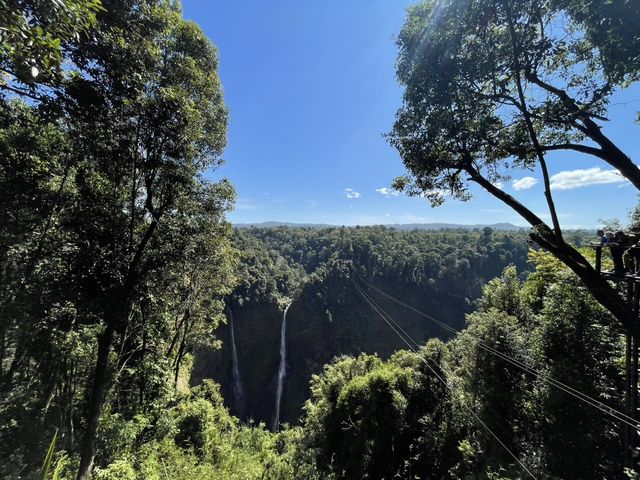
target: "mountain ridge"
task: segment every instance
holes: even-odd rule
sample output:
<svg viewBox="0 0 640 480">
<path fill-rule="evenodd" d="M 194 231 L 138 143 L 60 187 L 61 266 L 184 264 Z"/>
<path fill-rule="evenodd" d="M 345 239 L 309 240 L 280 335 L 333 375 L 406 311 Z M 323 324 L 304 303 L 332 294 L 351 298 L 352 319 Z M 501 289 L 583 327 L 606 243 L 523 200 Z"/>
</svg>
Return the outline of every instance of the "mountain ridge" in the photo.
<svg viewBox="0 0 640 480">
<path fill-rule="evenodd" d="M 527 228 L 505 222 L 501 222 L 492 224 L 463 224 L 439 222 L 431 223 L 415 223 L 401 224 L 397 223 L 391 224 L 367 225 L 362 225 L 362 227 L 381 226 L 405 231 L 410 230 L 432 230 L 453 229 L 460 230 L 464 229 L 469 230 L 481 229 L 487 227 L 497 230 L 505 231 L 512 230 L 521 230 Z M 317 223 L 304 223 L 288 222 L 266 221 L 265 222 L 237 223 L 232 225 L 237 228 L 244 228 L 261 227 L 265 228 L 282 227 L 313 228 L 319 229 L 340 227 L 345 225 Z M 350 225 L 351 229 L 356 226 Z"/>
</svg>

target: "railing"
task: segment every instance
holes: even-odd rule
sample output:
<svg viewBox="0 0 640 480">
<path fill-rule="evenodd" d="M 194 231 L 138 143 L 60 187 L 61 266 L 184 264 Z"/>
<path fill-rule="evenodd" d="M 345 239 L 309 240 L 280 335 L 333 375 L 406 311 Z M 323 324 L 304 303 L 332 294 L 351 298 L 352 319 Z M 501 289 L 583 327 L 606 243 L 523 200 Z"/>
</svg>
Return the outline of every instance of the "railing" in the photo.
<svg viewBox="0 0 640 480">
<path fill-rule="evenodd" d="M 640 246 L 636 245 L 628 246 L 616 244 L 609 244 L 591 243 L 589 246 L 595 250 L 595 269 L 597 272 L 610 277 L 640 281 Z M 619 262 L 622 262 L 622 272 L 618 270 L 610 271 L 602 271 L 602 257 L 604 248 L 609 248 L 613 258 L 615 249 L 618 250 L 615 255 L 619 255 Z M 625 253 L 629 254 L 626 263 L 624 257 Z M 614 258 L 614 268 L 616 262 Z M 631 271 L 628 270 L 631 266 Z"/>
</svg>

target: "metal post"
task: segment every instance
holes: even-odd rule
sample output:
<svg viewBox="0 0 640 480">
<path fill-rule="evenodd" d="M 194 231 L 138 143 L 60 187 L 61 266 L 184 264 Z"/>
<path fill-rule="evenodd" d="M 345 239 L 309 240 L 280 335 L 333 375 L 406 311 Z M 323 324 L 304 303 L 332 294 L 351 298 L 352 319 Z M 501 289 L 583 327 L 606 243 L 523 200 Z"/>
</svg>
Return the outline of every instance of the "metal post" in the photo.
<svg viewBox="0 0 640 480">
<path fill-rule="evenodd" d="M 632 418 L 637 421 L 633 422 L 637 425 L 638 413 L 638 337 L 635 332 L 632 336 L 632 360 L 631 383 L 632 396 L 631 397 Z M 638 458 L 637 454 L 638 440 L 638 434 L 637 430 L 632 428 L 631 430 L 630 447 L 630 457 L 633 468 L 637 470 Z"/>
<path fill-rule="evenodd" d="M 636 421 L 634 422 L 637 426 L 639 401 L 638 396 L 638 359 L 639 355 L 638 342 L 639 336 L 634 324 L 634 329 L 631 333 L 632 344 L 631 357 L 631 404 L 632 412 L 631 416 Z M 630 458 L 632 467 L 638 471 L 638 461 L 640 460 L 637 455 L 638 441 L 639 441 L 637 429 L 631 429 L 630 444 Z M 635 282 L 631 282 L 631 290 L 630 294 L 633 302 L 632 308 L 634 314 L 634 318 L 638 318 L 640 304 L 639 300 L 640 296 L 639 285 Z"/>
<path fill-rule="evenodd" d="M 626 414 L 635 419 L 637 425 L 639 403 L 638 394 L 638 360 L 639 355 L 638 344 L 639 337 L 637 330 L 633 329 L 626 332 L 626 349 L 625 353 L 626 367 L 626 383 L 625 400 Z M 636 428 L 630 426 L 626 426 L 624 439 L 625 443 L 625 449 L 624 462 L 626 467 L 637 470 L 639 459 L 637 455 L 637 450 L 639 443 L 638 433 Z M 640 308 L 640 290 L 639 285 L 630 279 L 627 283 L 627 300 L 631 307 L 635 318 L 637 319 Z"/>
<path fill-rule="evenodd" d="M 632 340 L 629 332 L 627 332 L 625 336 L 625 413 L 628 417 L 633 415 L 632 405 L 631 370 L 631 344 Z M 625 424 L 624 435 L 624 463 L 625 467 L 632 468 L 631 453 L 631 440 L 633 433 L 631 427 Z"/>
<path fill-rule="evenodd" d="M 633 331 L 627 330 L 625 337 L 625 412 L 627 416 L 635 418 L 636 401 L 637 393 L 637 381 L 633 380 L 638 376 L 633 373 L 634 365 L 634 358 L 637 363 L 637 349 L 635 343 L 636 338 Z M 624 433 L 624 465 L 628 468 L 634 468 L 634 460 L 633 455 L 636 434 L 633 427 L 626 425 Z M 631 308 L 635 317 L 636 309 L 636 303 L 635 286 L 633 280 L 627 280 L 626 285 L 626 301 Z"/>
</svg>

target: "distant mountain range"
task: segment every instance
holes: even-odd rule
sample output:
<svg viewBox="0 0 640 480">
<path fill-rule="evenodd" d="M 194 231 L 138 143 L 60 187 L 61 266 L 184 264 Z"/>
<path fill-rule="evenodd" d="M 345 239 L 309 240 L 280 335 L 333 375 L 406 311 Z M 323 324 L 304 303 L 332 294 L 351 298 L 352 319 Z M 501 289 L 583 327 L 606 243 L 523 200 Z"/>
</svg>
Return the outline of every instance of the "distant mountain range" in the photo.
<svg viewBox="0 0 640 480">
<path fill-rule="evenodd" d="M 413 223 L 409 224 L 386 224 L 385 227 L 406 231 L 415 230 L 430 230 L 453 229 L 480 229 L 486 227 L 490 227 L 495 230 L 507 231 L 510 230 L 520 230 L 526 227 L 520 227 L 510 223 L 480 224 L 472 224 L 468 225 L 464 224 L 444 223 Z M 263 227 L 267 228 L 284 226 L 289 227 L 326 228 L 336 227 L 341 225 L 321 224 L 268 221 L 257 223 L 243 223 L 233 224 L 237 228 Z"/>
</svg>

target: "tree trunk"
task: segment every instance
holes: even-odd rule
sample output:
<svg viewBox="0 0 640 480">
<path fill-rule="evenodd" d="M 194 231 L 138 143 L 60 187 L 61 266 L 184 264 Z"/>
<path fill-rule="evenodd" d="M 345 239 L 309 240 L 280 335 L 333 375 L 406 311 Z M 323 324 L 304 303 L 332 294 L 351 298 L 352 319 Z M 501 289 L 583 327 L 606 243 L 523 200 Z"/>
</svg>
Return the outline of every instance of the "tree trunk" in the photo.
<svg viewBox="0 0 640 480">
<path fill-rule="evenodd" d="M 557 245 L 552 244 L 548 240 L 534 234 L 534 240 L 564 263 L 569 268 L 581 279 L 585 286 L 597 301 L 619 320 L 624 327 L 631 331 L 635 331 L 637 325 L 637 321 L 632 310 L 628 304 L 603 276 L 592 267 L 581 254 L 569 245 L 564 243 Z"/>
<path fill-rule="evenodd" d="M 98 338 L 98 351 L 96 364 L 87 419 L 87 423 L 81 455 L 80 464 L 77 476 L 77 480 L 87 480 L 90 478 L 96 451 L 96 435 L 107 388 L 108 370 L 108 359 L 112 343 L 115 328 L 113 319 L 107 323 L 105 331 Z"/>
<path fill-rule="evenodd" d="M 523 116 L 528 132 L 531 141 L 539 161 L 543 177 L 544 189 L 544 194 L 546 199 L 553 225 L 555 234 L 558 239 L 562 240 L 562 233 L 554 201 L 551 192 L 550 179 L 547 167 L 544 153 L 539 142 L 538 135 L 535 130 L 527 104 L 521 78 L 521 67 L 519 58 L 520 50 L 510 8 L 507 1 L 506 5 L 510 35 L 512 43 L 514 62 L 514 71 L 517 90 L 520 103 L 519 108 Z"/>
<path fill-rule="evenodd" d="M 107 314 L 105 320 L 106 327 L 103 333 L 98 336 L 98 353 L 92 388 L 86 429 L 82 448 L 80 465 L 78 471 L 77 480 L 89 480 L 95 456 L 95 444 L 98 425 L 106 395 L 108 379 L 108 356 L 112 345 L 115 329 L 126 317 L 126 313 L 131 303 L 131 296 L 138 280 L 138 271 L 147 245 L 157 229 L 158 221 L 154 219 L 145 232 L 128 267 L 127 272 L 120 296 L 121 300 L 114 308 L 111 314 Z"/>
</svg>

